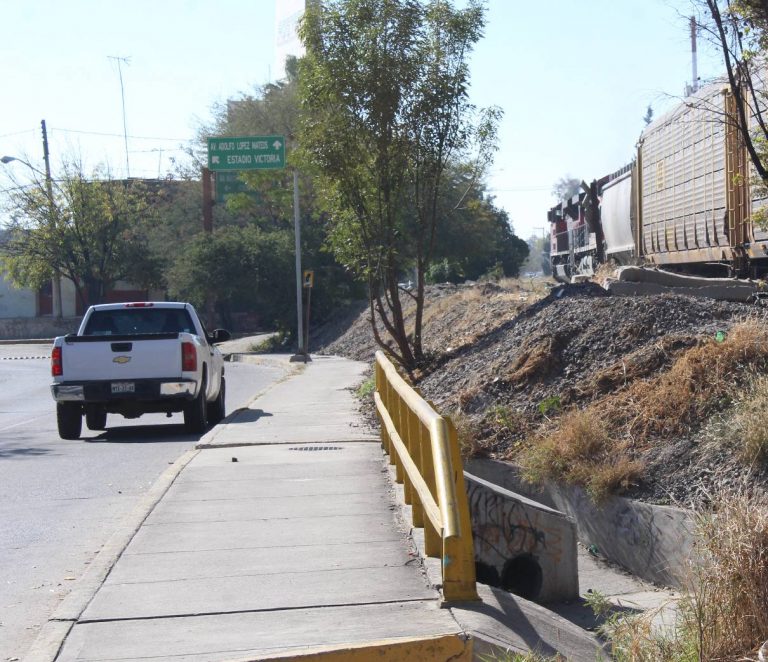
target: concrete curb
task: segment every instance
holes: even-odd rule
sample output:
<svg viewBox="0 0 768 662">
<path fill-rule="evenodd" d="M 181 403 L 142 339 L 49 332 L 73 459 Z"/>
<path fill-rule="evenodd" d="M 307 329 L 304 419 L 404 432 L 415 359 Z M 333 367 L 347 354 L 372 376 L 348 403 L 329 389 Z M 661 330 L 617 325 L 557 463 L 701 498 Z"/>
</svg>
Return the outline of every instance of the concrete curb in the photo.
<svg viewBox="0 0 768 662">
<path fill-rule="evenodd" d="M 186 452 L 163 472 L 102 548 L 86 570 L 43 627 L 24 658 L 24 662 L 54 662 L 71 629 L 92 599 L 135 534 L 181 472 L 200 451 L 193 449 Z"/>
</svg>

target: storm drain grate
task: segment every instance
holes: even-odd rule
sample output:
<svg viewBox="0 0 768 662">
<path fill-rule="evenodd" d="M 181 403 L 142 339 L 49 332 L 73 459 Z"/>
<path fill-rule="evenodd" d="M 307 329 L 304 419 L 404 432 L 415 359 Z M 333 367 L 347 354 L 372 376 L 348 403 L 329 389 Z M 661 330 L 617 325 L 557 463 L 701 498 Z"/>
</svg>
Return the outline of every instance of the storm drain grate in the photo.
<svg viewBox="0 0 768 662">
<path fill-rule="evenodd" d="M 300 447 L 291 447 L 287 450 L 296 451 L 323 451 L 342 450 L 344 447 L 334 446 L 304 446 Z"/>
</svg>

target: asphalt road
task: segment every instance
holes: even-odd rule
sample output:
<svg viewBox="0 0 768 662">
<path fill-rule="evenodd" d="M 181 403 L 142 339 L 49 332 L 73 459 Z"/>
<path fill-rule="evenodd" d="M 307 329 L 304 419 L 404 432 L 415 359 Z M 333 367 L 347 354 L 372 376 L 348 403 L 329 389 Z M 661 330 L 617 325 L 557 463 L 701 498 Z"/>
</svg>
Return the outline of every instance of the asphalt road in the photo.
<svg viewBox="0 0 768 662">
<path fill-rule="evenodd" d="M 0 662 L 22 658 L 43 624 L 121 522 L 167 466 L 193 447 L 200 436 L 185 434 L 180 413 L 168 418 L 162 414 L 148 415 L 131 421 L 109 414 L 106 432 L 91 432 L 83 425 L 83 438 L 76 441 L 61 441 L 56 432 L 54 404 L 49 393 L 49 346 L 4 345 L 0 347 Z M 227 363 L 227 411 L 245 405 L 252 397 L 285 374 L 283 368 L 242 363 Z"/>
</svg>

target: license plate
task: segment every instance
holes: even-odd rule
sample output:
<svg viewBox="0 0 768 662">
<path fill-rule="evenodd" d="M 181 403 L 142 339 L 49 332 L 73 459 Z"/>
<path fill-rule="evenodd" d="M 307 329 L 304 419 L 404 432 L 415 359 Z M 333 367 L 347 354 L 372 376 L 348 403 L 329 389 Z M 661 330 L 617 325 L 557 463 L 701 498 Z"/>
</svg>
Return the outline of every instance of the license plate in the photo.
<svg viewBox="0 0 768 662">
<path fill-rule="evenodd" d="M 131 382 L 117 382 L 111 384 L 111 390 L 112 394 L 135 393 L 135 383 Z"/>
</svg>

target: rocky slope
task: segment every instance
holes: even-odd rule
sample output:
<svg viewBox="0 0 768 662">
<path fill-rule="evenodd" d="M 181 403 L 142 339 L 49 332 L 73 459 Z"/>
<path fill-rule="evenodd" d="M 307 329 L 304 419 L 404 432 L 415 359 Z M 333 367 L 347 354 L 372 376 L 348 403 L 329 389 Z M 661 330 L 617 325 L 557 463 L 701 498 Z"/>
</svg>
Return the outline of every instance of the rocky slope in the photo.
<svg viewBox="0 0 768 662">
<path fill-rule="evenodd" d="M 557 439 L 571 411 L 591 411 L 614 427 L 610 436 L 638 469 L 618 481 L 613 490 L 657 503 L 699 504 L 718 490 L 765 490 L 768 478 L 761 456 L 745 462 L 733 421 L 748 401 L 754 401 L 755 366 L 762 369 L 762 349 L 749 366 L 720 349 L 730 341 L 730 333 L 743 319 L 763 319 L 763 310 L 754 306 L 679 295 L 616 298 L 594 283 L 553 287 L 540 281 L 513 281 L 503 284 L 435 285 L 428 291 L 425 344 L 434 359 L 428 371 L 417 376 L 421 390 L 444 412 L 456 417 L 473 452 L 515 461 L 546 437 Z M 707 366 L 711 359 L 713 371 L 731 382 L 689 414 L 679 413 L 685 425 L 663 425 L 652 420 L 641 426 L 623 420 L 620 412 L 655 389 L 668 389 L 684 362 L 699 364 L 703 375 L 712 374 Z M 333 329 L 327 328 L 315 339 L 314 348 L 360 360 L 371 360 L 375 350 L 365 309 L 357 309 Z M 634 418 L 657 415 L 648 409 Z M 732 364 L 722 373 L 722 361 Z"/>
</svg>

